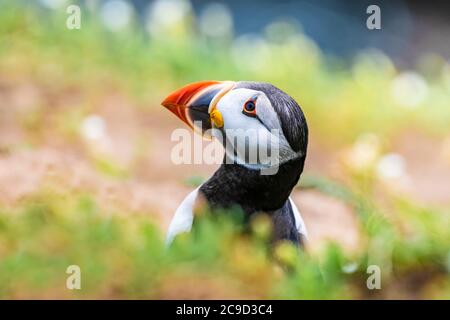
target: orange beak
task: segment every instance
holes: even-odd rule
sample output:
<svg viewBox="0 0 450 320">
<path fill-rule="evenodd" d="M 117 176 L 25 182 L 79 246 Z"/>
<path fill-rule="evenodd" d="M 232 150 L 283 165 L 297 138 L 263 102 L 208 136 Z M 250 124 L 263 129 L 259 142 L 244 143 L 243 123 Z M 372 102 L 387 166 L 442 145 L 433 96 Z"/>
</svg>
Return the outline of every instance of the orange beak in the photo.
<svg viewBox="0 0 450 320">
<path fill-rule="evenodd" d="M 200 130 L 201 134 L 212 127 L 211 119 L 210 115 L 220 98 L 228 92 L 234 87 L 235 83 L 231 81 L 202 81 L 189 84 L 171 93 L 161 104 L 168 109 L 189 126 L 195 130 Z"/>
</svg>

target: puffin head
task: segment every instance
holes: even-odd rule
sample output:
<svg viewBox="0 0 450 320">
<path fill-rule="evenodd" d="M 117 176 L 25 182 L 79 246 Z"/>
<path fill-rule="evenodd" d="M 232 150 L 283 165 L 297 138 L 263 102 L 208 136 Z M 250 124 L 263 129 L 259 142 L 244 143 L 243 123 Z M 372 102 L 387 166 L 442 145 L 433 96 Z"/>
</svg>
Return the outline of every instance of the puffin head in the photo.
<svg viewBox="0 0 450 320">
<path fill-rule="evenodd" d="M 308 127 L 303 113 L 300 107 L 293 98 L 271 84 L 254 82 L 212 81 L 202 81 L 187 85 L 173 92 L 161 103 L 195 131 L 206 137 L 215 137 L 223 144 L 226 152 L 226 159 L 252 169 L 264 169 L 276 167 L 293 159 L 305 159 L 308 139 Z"/>
</svg>

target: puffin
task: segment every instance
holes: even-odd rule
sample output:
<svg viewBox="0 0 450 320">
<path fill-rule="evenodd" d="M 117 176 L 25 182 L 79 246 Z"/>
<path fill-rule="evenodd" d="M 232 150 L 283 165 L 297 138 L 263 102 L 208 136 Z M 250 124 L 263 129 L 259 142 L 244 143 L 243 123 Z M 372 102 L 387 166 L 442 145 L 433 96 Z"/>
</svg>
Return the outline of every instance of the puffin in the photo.
<svg viewBox="0 0 450 320">
<path fill-rule="evenodd" d="M 200 203 L 205 204 L 214 212 L 219 209 L 240 208 L 244 215 L 244 221 L 249 221 L 257 214 L 267 214 L 272 224 L 272 241 L 288 241 L 299 247 L 303 246 L 307 238 L 307 231 L 300 212 L 290 196 L 291 192 L 298 182 L 303 171 L 307 152 L 308 138 L 308 127 L 303 111 L 297 102 L 286 93 L 269 83 L 246 81 L 201 81 L 186 85 L 168 95 L 161 104 L 185 123 L 195 132 L 209 139 L 218 139 L 224 148 L 223 162 L 214 174 L 205 182 L 186 196 L 175 212 L 167 230 L 166 242 L 168 246 L 178 234 L 191 231 L 195 218 L 195 213 Z"/>
</svg>

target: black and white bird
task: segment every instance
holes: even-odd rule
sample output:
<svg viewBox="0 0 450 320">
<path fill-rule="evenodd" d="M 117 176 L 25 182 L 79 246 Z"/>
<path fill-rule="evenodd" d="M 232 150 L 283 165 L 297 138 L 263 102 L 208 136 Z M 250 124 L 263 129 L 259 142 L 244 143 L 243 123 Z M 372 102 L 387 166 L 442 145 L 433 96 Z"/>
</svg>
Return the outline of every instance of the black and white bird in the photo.
<svg viewBox="0 0 450 320">
<path fill-rule="evenodd" d="M 202 81 L 187 85 L 169 95 L 162 104 L 198 133 L 215 137 L 219 137 L 226 151 L 222 165 L 209 179 L 185 198 L 176 211 L 169 227 L 166 240 L 169 244 L 177 234 L 190 231 L 194 220 L 194 208 L 199 198 L 205 199 L 210 208 L 228 208 L 239 205 L 247 218 L 257 213 L 267 213 L 273 224 L 273 240 L 287 240 L 300 245 L 307 236 L 305 225 L 298 209 L 290 197 L 290 193 L 298 181 L 303 170 L 307 151 L 308 135 L 308 127 L 302 110 L 293 98 L 271 84 L 254 82 L 212 81 Z M 230 132 L 238 132 L 238 136 L 245 138 L 240 143 L 226 143 L 237 137 L 230 138 Z M 257 152 L 265 148 L 270 150 L 266 154 Z M 253 152 L 259 155 L 249 160 L 249 155 Z M 243 146 L 245 152 L 236 149 Z"/>
</svg>

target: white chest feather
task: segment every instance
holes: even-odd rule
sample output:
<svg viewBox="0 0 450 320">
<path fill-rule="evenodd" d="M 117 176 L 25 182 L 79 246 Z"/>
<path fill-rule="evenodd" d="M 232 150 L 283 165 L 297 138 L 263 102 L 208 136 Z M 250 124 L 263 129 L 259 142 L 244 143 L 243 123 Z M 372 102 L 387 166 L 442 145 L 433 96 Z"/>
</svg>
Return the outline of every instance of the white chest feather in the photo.
<svg viewBox="0 0 450 320">
<path fill-rule="evenodd" d="M 168 229 L 166 237 L 166 244 L 169 245 L 178 234 L 190 231 L 192 226 L 194 215 L 194 206 L 197 198 L 199 187 L 193 191 L 184 199 L 175 212 Z M 307 232 L 306 227 L 300 213 L 292 199 L 289 197 L 290 202 L 293 210 L 295 221 L 296 227 L 299 233 L 303 235 L 307 239 Z"/>
<path fill-rule="evenodd" d="M 168 229 L 166 237 L 166 244 L 170 244 L 173 240 L 175 236 L 181 233 L 190 231 L 192 226 L 194 214 L 193 211 L 196 199 L 197 199 L 198 191 L 200 187 L 199 187 L 193 191 L 184 199 L 175 212 Z"/>
</svg>

